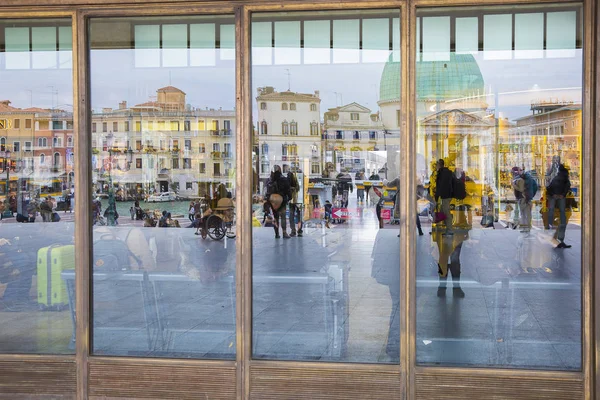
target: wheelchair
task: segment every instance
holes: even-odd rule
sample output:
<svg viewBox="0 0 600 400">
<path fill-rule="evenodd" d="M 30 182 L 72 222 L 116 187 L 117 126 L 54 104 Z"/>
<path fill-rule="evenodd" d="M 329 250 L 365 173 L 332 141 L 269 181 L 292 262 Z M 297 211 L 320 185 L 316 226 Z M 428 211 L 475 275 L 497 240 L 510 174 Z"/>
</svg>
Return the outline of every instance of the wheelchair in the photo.
<svg viewBox="0 0 600 400">
<path fill-rule="evenodd" d="M 234 207 L 229 205 L 224 205 L 220 200 L 216 207 L 212 209 L 212 213 L 205 219 L 205 231 L 209 237 L 215 240 L 221 240 L 226 236 L 231 239 L 236 238 L 235 227 L 235 216 Z"/>
</svg>

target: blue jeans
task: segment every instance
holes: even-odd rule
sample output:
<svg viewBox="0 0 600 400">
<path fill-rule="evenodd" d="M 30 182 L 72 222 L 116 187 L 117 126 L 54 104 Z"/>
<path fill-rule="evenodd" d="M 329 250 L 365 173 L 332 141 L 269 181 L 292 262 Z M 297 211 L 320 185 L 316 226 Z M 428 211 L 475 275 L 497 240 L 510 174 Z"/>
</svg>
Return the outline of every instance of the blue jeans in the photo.
<svg viewBox="0 0 600 400">
<path fill-rule="evenodd" d="M 567 222 L 566 219 L 566 210 L 565 212 L 566 204 L 566 197 L 560 198 L 549 197 L 548 202 L 548 224 L 553 224 L 554 219 L 554 215 L 556 203 L 558 203 L 558 206 L 560 214 L 560 223 L 558 227 L 557 234 L 557 238 L 560 242 L 564 241 Z"/>
</svg>

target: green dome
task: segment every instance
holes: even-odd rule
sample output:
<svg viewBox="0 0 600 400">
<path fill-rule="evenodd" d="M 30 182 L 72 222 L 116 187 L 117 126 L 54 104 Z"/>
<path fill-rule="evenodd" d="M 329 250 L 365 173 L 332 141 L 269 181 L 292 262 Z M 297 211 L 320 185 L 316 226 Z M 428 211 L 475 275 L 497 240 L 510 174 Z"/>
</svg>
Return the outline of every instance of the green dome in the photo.
<svg viewBox="0 0 600 400">
<path fill-rule="evenodd" d="M 417 61 L 417 100 L 444 100 L 465 97 L 479 92 L 484 93 L 484 81 L 478 65 L 474 57 L 470 54 L 460 54 L 450 53 L 450 61 Z M 390 57 L 384 68 L 380 82 L 380 103 L 400 100 L 400 78 L 401 74 L 399 62 L 392 61 Z"/>
</svg>

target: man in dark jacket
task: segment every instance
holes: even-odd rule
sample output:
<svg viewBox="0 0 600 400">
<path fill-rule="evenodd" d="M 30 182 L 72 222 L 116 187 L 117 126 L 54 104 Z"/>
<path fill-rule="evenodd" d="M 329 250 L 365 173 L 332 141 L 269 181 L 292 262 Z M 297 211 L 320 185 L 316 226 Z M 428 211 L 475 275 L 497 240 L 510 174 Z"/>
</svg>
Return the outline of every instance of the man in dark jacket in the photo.
<svg viewBox="0 0 600 400">
<path fill-rule="evenodd" d="M 553 224 L 555 207 L 558 202 L 560 217 L 560 224 L 557 230 L 557 238 L 559 242 L 557 248 L 568 248 L 572 247 L 564 242 L 566 227 L 567 223 L 566 218 L 566 198 L 571 186 L 569 178 L 569 173 L 564 164 L 560 164 L 558 168 L 558 172 L 548 186 L 546 191 L 548 199 L 548 216 L 547 220 L 549 225 Z"/>
<path fill-rule="evenodd" d="M 284 239 L 289 239 L 290 237 L 287 232 L 286 213 L 287 204 L 291 199 L 292 196 L 290 182 L 288 178 L 282 174 L 281 168 L 279 165 L 275 165 L 274 170 L 271 175 L 267 184 L 268 196 L 268 201 L 272 204 L 273 208 L 275 223 L 274 230 L 275 228 L 275 237 L 276 239 L 280 238 L 279 233 L 279 226 L 281 226 Z M 278 208 L 274 205 L 270 198 L 272 194 L 277 194 L 281 196 L 283 200 L 282 201 Z"/>
<path fill-rule="evenodd" d="M 453 235 L 452 226 L 452 216 L 450 210 L 450 205 L 453 193 L 453 176 L 451 171 L 446 167 L 443 159 L 439 159 L 437 163 L 437 173 L 435 195 L 436 202 L 441 201 L 441 209 L 447 218 L 444 221 L 446 228 L 444 235 Z"/>
</svg>

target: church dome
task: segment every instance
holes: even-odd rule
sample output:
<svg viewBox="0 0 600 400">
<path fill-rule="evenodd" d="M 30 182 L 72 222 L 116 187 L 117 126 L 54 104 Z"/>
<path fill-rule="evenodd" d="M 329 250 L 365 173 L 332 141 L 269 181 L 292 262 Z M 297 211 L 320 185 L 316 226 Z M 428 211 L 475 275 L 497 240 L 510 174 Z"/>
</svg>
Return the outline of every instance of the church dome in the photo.
<svg viewBox="0 0 600 400">
<path fill-rule="evenodd" d="M 478 65 L 474 57 L 470 54 L 460 54 L 450 53 L 450 59 L 446 61 L 417 61 L 417 101 L 441 101 L 471 96 L 478 93 L 484 93 L 484 81 Z M 391 56 L 384 68 L 380 82 L 380 95 L 379 104 L 400 101 L 401 76 L 400 63 L 392 61 Z"/>
</svg>

